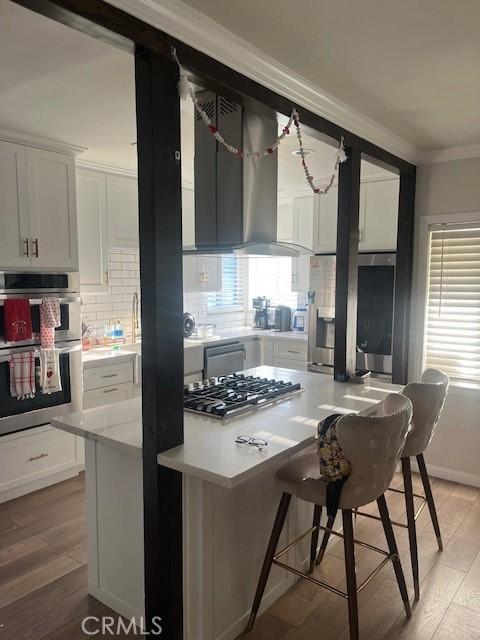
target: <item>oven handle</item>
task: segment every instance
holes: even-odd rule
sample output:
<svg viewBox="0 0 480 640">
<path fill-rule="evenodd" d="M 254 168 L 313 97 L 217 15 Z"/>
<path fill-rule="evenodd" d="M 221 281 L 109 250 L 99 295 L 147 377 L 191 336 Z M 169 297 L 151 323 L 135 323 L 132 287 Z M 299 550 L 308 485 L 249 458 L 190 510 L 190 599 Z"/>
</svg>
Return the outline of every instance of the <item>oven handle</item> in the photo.
<svg viewBox="0 0 480 640">
<path fill-rule="evenodd" d="M 39 305 L 45 297 L 57 297 L 57 296 L 49 294 L 44 295 L 42 294 L 34 295 L 36 294 L 0 294 L 0 306 L 3 306 L 5 300 L 11 298 L 17 299 L 18 298 L 24 299 L 28 299 L 31 305 Z M 81 299 L 79 295 L 74 297 L 58 297 L 59 302 L 61 304 L 67 304 L 80 303 Z"/>
<path fill-rule="evenodd" d="M 17 348 L 0 349 L 0 362 L 5 362 L 8 357 L 16 353 L 26 352 L 33 351 L 35 356 L 39 356 L 41 350 L 37 348 L 27 347 L 15 347 Z M 59 355 L 80 351 L 82 347 L 82 344 L 80 340 L 74 340 L 67 342 L 58 342 L 55 346 L 59 351 Z"/>
</svg>

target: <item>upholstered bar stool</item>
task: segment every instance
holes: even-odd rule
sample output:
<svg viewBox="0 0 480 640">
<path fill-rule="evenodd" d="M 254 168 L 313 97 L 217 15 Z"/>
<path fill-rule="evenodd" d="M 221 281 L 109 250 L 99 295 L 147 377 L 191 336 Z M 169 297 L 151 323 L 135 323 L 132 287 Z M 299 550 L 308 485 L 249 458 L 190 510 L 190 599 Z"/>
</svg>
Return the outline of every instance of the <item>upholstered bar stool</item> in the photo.
<svg viewBox="0 0 480 640">
<path fill-rule="evenodd" d="M 318 453 L 310 448 L 308 452 L 295 457 L 278 471 L 277 476 L 284 489 L 280 502 L 262 568 L 246 632 L 252 629 L 260 606 L 272 565 L 276 565 L 348 599 L 350 640 L 358 640 L 359 634 L 357 594 L 389 561 L 393 563 L 398 584 L 407 615 L 410 616 L 410 608 L 404 576 L 384 495 L 392 479 L 406 440 L 412 414 L 411 402 L 407 397 L 397 394 L 391 394 L 381 403 L 383 415 L 363 416 L 353 414 L 342 416 L 336 424 L 337 439 L 351 465 L 351 473 L 345 482 L 340 497 L 339 508 L 342 512 L 343 535 L 331 529 L 329 533 L 342 537 L 344 541 L 347 593 L 285 564 L 281 559 L 294 545 L 308 535 L 312 535 L 311 552 L 314 559 L 319 531 L 326 530 L 320 523 L 322 507 L 326 506 L 327 484 L 320 474 Z M 352 510 L 367 504 L 376 499 L 381 516 L 388 547 L 386 551 L 354 539 Z M 278 542 L 284 525 L 292 495 L 300 499 L 314 504 L 314 526 L 282 550 L 277 551 Z M 357 588 L 354 544 L 359 544 L 384 555 L 384 559 L 370 576 Z"/>
<path fill-rule="evenodd" d="M 403 490 L 390 487 L 389 490 L 405 494 L 407 523 L 392 521 L 394 525 L 408 529 L 415 599 L 420 599 L 420 587 L 417 538 L 416 531 L 416 521 L 426 503 L 429 510 L 439 549 L 444 550 L 435 505 L 428 474 L 423 454 L 432 438 L 445 401 L 449 382 L 448 377 L 441 371 L 434 369 L 426 369 L 422 376 L 421 382 L 407 384 L 402 393 L 411 400 L 413 408 L 412 429 L 407 437 L 401 460 L 404 486 Z M 421 476 L 424 491 L 424 495 L 414 493 L 412 485 L 411 462 L 412 457 L 416 458 Z M 324 535 L 316 563 L 320 563 L 328 542 L 329 534 L 326 530 Z M 379 520 L 382 518 L 358 510 L 356 514 Z M 420 499 L 421 503 L 416 513 L 414 502 L 415 498 Z M 327 525 L 327 529 L 333 524 L 329 521 Z"/>
<path fill-rule="evenodd" d="M 407 520 L 415 596 L 416 600 L 420 597 L 416 520 L 423 508 L 427 503 L 439 550 L 443 550 L 443 546 L 437 514 L 423 453 L 431 441 L 443 407 L 448 390 L 449 378 L 442 372 L 435 369 L 428 369 L 423 372 L 421 383 L 410 383 L 403 389 L 403 394 L 411 400 L 413 406 L 412 429 L 407 438 L 404 450 L 401 457 Z M 411 470 L 411 460 L 414 456 L 416 458 L 421 476 L 425 496 L 413 493 Z M 419 498 L 423 501 L 415 514 L 414 498 Z"/>
</svg>

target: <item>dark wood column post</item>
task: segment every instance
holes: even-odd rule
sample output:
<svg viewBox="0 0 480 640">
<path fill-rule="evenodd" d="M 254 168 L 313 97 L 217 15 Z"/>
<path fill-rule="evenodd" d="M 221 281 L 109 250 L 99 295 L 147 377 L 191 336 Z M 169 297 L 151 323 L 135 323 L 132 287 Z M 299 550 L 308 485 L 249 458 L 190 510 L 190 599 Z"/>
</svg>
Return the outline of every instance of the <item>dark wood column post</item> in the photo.
<svg viewBox="0 0 480 640">
<path fill-rule="evenodd" d="M 406 384 L 408 375 L 408 355 L 411 297 L 413 265 L 413 248 L 414 230 L 416 170 L 414 166 L 410 171 L 401 171 L 400 176 L 397 245 L 395 287 L 392 362 L 392 382 L 399 384 Z"/>
<path fill-rule="evenodd" d="M 336 271 L 334 376 L 336 380 L 344 381 L 355 372 L 356 364 L 358 273 L 359 213 L 360 191 L 360 177 L 361 155 L 358 149 L 346 148 L 348 159 L 339 166 L 338 211 L 337 234 Z"/>
<path fill-rule="evenodd" d="M 138 160 L 142 336 L 143 458 L 145 568 L 145 602 L 147 623 L 151 629 L 153 617 L 161 617 L 162 636 L 169 640 L 183 639 L 182 484 L 181 474 L 157 465 L 157 453 L 183 443 L 183 337 L 181 321 L 183 310 L 180 144 L 180 108 L 177 88 L 178 68 L 170 59 L 138 47 L 135 54 Z"/>
</svg>

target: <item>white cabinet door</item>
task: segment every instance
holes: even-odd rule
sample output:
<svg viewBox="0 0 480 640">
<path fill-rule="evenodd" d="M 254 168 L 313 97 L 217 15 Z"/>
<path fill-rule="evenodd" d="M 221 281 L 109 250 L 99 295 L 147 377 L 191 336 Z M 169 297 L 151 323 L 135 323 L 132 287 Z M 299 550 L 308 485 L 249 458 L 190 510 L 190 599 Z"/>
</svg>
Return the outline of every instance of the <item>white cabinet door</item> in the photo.
<svg viewBox="0 0 480 640">
<path fill-rule="evenodd" d="M 336 252 L 337 229 L 338 209 L 338 187 L 332 187 L 327 194 L 316 196 L 316 204 L 317 208 L 314 220 L 314 244 L 313 248 L 316 253 L 327 253 Z"/>
<path fill-rule="evenodd" d="M 293 200 L 289 200 L 287 201 L 279 201 L 277 207 L 277 240 L 281 242 L 292 242 L 294 234 L 293 229 Z"/>
<path fill-rule="evenodd" d="M 188 255 L 183 257 L 183 279 L 185 292 L 212 292 L 221 291 L 222 287 L 222 279 L 221 258 L 212 256 L 196 256 Z"/>
<path fill-rule="evenodd" d="M 359 249 L 363 251 L 396 250 L 399 192 L 399 179 L 394 179 L 362 183 L 361 188 L 360 221 L 360 236 Z"/>
<path fill-rule="evenodd" d="M 190 188 L 182 187 L 182 243 L 184 247 L 190 247 L 195 245 L 195 222 L 194 199 L 194 190 Z"/>
<path fill-rule="evenodd" d="M 262 363 L 261 345 L 260 340 L 256 339 L 247 341 L 243 343 L 245 346 L 245 369 L 248 369 L 260 366 Z"/>
<path fill-rule="evenodd" d="M 108 245 L 106 199 L 106 174 L 79 168 L 76 173 L 77 208 L 78 224 L 80 282 L 83 293 L 100 293 L 108 291 Z"/>
<path fill-rule="evenodd" d="M 107 210 L 109 237 L 109 246 L 120 248 L 138 248 L 139 244 L 138 196 L 138 182 L 136 178 L 107 174 Z"/>
<path fill-rule="evenodd" d="M 308 197 L 295 198 L 293 204 L 293 243 L 312 249 L 313 246 L 314 196 L 306 196 Z M 297 258 L 292 258 L 292 281 L 291 285 L 292 291 L 301 292 L 305 292 L 308 290 L 309 268 L 309 256 L 301 256 Z"/>
<path fill-rule="evenodd" d="M 0 236 L 0 265 L 2 269 L 30 266 L 30 255 L 29 232 L 26 171 L 26 151 L 24 146 L 0 141 L 0 183 L 1 205 L 1 218 L 2 224 Z"/>
<path fill-rule="evenodd" d="M 32 266 L 48 269 L 78 270 L 78 247 L 76 209 L 74 159 L 69 156 L 41 149 L 27 148 L 28 204 L 29 208 L 31 245 L 32 249 Z"/>
</svg>

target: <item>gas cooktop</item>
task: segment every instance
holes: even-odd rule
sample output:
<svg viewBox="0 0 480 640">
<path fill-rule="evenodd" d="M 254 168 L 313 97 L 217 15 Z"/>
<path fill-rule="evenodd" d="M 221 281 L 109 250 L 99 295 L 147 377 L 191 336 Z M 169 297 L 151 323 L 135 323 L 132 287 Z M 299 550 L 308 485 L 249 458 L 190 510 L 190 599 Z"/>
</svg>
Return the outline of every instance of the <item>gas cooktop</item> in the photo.
<svg viewBox="0 0 480 640">
<path fill-rule="evenodd" d="M 240 373 L 235 373 L 230 375 L 210 378 L 201 382 L 196 382 L 184 387 L 184 410 L 196 413 L 203 413 L 216 418 L 224 418 L 264 405 L 300 392 L 302 389 L 301 384 L 251 376 Z"/>
</svg>

